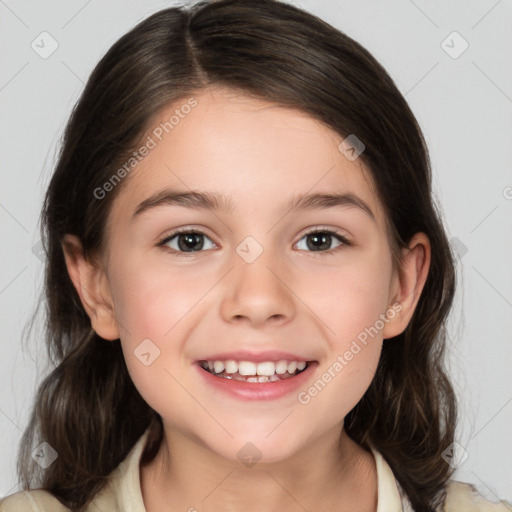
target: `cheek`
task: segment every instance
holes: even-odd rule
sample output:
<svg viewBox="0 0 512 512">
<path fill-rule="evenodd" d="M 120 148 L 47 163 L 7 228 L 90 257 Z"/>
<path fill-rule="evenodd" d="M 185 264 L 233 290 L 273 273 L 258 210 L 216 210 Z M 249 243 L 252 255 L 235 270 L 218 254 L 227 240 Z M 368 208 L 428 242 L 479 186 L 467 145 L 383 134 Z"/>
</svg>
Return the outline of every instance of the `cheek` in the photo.
<svg viewBox="0 0 512 512">
<path fill-rule="evenodd" d="M 127 264 L 117 267 L 112 277 L 114 283 L 113 294 L 116 312 L 116 316 L 122 324 L 126 339 L 135 345 L 146 338 L 158 340 L 165 340 L 167 336 L 184 317 L 191 312 L 201 296 L 207 291 L 213 281 L 213 276 L 202 276 L 195 272 L 193 280 L 189 271 L 175 267 L 171 269 L 161 265 L 131 265 Z"/>
<path fill-rule="evenodd" d="M 384 250 L 377 247 L 372 251 L 355 251 L 346 257 L 341 265 L 319 272 L 310 272 L 304 290 L 308 297 L 307 301 L 324 325 L 326 337 L 330 340 L 332 348 L 341 350 L 361 333 L 377 325 L 378 330 L 382 330 L 381 322 L 377 323 L 381 314 L 385 314 L 388 307 L 391 273 L 391 256 Z"/>
<path fill-rule="evenodd" d="M 308 296 L 308 302 L 321 321 L 325 338 L 328 344 L 327 357 L 321 364 L 314 385 L 299 398 L 299 402 L 305 405 L 310 402 L 318 414 L 325 415 L 325 422 L 347 414 L 359 401 L 372 381 L 379 361 L 382 344 L 382 330 L 384 326 L 388 308 L 389 286 L 391 275 L 391 259 L 384 250 L 377 249 L 364 254 L 358 253 L 346 259 L 347 264 L 339 266 L 331 271 L 318 273 Z"/>
<path fill-rule="evenodd" d="M 308 388 L 302 390 L 297 397 L 298 401 L 308 412 L 306 417 L 315 418 L 314 423 L 324 429 L 330 426 L 334 426 L 352 410 L 361 399 L 372 382 L 379 362 L 382 346 L 382 321 L 379 316 L 385 314 L 387 295 L 379 288 L 378 275 L 374 274 L 357 275 L 354 271 L 345 276 L 340 274 L 338 283 L 331 279 L 331 285 L 339 284 L 336 293 L 332 293 L 320 303 L 319 315 L 328 327 L 324 332 L 327 345 L 326 357 L 319 365 L 315 378 Z M 317 299 L 322 300 L 320 294 Z"/>
<path fill-rule="evenodd" d="M 153 408 L 163 415 L 173 416 L 173 411 L 190 408 L 190 397 L 177 382 L 183 382 L 184 361 L 184 347 L 191 328 L 197 323 L 195 317 L 198 302 L 216 281 L 216 277 L 194 271 L 193 277 L 189 271 L 175 267 L 171 269 L 164 264 L 140 264 L 136 258 L 131 261 L 126 258 L 117 260 L 120 262 L 110 274 L 112 293 L 121 334 L 121 344 L 128 371 L 135 386 L 146 402 Z"/>
</svg>

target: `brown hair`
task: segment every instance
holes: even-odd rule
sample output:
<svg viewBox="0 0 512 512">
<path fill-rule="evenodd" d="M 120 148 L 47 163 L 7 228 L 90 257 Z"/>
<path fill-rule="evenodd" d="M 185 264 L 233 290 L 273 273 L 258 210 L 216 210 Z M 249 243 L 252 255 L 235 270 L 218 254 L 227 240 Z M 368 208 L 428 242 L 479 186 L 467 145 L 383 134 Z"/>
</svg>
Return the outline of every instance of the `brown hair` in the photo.
<svg viewBox="0 0 512 512">
<path fill-rule="evenodd" d="M 194 94 L 210 84 L 222 85 L 286 107 L 296 108 L 327 124 L 341 135 L 355 134 L 366 146 L 361 158 L 369 169 L 388 218 L 391 247 L 404 247 L 416 232 L 426 232 L 433 250 L 428 278 L 411 321 L 403 333 L 385 342 L 376 375 L 365 395 L 345 419 L 346 432 L 362 446 L 371 442 L 385 457 L 416 512 L 433 511 L 441 502 L 451 470 L 441 454 L 453 442 L 457 408 L 454 393 L 444 369 L 445 323 L 453 299 L 455 280 L 453 257 L 431 194 L 431 171 L 427 147 L 417 121 L 392 80 L 370 53 L 349 37 L 318 18 L 295 7 L 273 0 L 223 0 L 198 3 L 189 8 L 169 8 L 155 13 L 118 40 L 95 67 L 67 124 L 54 174 L 48 188 L 41 216 L 41 233 L 46 254 L 45 287 L 46 309 L 46 340 L 49 357 L 55 367 L 39 387 L 29 425 L 20 444 L 18 471 L 24 489 L 38 486 L 54 494 L 65 506 L 81 512 L 150 424 L 153 428 L 144 458 L 150 460 L 155 454 L 163 434 L 160 416 L 144 402 L 130 379 L 118 340 L 104 341 L 95 333 L 68 274 L 61 245 L 65 233 L 78 235 L 88 256 L 102 250 L 104 226 L 112 204 L 123 182 L 99 201 L 94 194 L 128 158 L 156 114 L 165 106 Z M 42 472 L 30 456 L 36 437 L 49 443 L 58 453 L 58 460 Z"/>
</svg>

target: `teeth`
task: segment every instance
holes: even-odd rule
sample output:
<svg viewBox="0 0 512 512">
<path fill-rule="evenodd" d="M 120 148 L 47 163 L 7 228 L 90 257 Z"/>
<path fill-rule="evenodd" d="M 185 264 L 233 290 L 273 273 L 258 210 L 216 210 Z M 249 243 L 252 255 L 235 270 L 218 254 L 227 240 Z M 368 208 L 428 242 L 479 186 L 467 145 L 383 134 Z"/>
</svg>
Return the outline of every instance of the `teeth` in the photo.
<svg viewBox="0 0 512 512">
<path fill-rule="evenodd" d="M 246 361 L 240 361 L 238 370 L 239 374 L 244 376 L 251 375 L 255 375 L 257 367 L 255 363 L 250 362 Z"/>
<path fill-rule="evenodd" d="M 287 369 L 288 373 L 294 373 L 296 371 L 297 367 L 297 362 L 295 361 L 289 363 Z"/>
<path fill-rule="evenodd" d="M 225 367 L 226 373 L 232 374 L 237 372 L 238 370 L 238 364 L 236 361 L 232 360 L 227 360 L 225 363 Z"/>
<path fill-rule="evenodd" d="M 297 372 L 303 371 L 308 364 L 304 361 L 291 361 L 281 360 L 276 362 L 268 361 L 256 363 L 251 361 L 221 360 L 211 360 L 200 363 L 202 367 L 210 372 L 222 377 L 231 379 L 242 380 L 249 382 L 273 382 L 291 377 Z M 240 375 L 245 378 L 240 379 Z"/>
<path fill-rule="evenodd" d="M 283 374 L 287 371 L 288 365 L 289 364 L 285 361 L 279 361 L 276 365 L 276 373 L 279 374 Z"/>
<path fill-rule="evenodd" d="M 274 374 L 275 372 L 275 363 L 271 362 L 262 362 L 257 364 L 257 374 L 261 376 L 270 376 Z"/>
</svg>

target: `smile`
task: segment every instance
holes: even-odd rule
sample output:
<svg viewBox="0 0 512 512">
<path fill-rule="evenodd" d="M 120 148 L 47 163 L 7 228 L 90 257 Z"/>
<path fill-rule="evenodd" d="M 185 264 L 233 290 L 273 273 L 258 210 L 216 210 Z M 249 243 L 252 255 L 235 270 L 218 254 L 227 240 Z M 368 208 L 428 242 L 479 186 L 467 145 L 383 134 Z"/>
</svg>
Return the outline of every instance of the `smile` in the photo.
<svg viewBox="0 0 512 512">
<path fill-rule="evenodd" d="M 285 380 L 295 376 L 304 371 L 308 366 L 308 362 L 304 361 L 290 361 L 286 360 L 254 362 L 243 360 L 239 361 L 230 359 L 232 360 L 218 360 L 200 361 L 200 365 L 204 370 L 213 375 L 220 378 L 229 379 L 242 382 L 259 383 L 264 383 L 275 382 Z"/>
</svg>

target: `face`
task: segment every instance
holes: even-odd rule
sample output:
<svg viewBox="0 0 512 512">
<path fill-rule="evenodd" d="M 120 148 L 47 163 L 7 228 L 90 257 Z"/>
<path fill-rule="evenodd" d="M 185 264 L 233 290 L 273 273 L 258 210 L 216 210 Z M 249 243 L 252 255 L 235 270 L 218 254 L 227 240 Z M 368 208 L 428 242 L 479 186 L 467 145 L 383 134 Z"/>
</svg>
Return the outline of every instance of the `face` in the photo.
<svg viewBox="0 0 512 512">
<path fill-rule="evenodd" d="M 160 113 L 147 133 L 155 144 L 130 172 L 112 207 L 106 230 L 108 244 L 104 256 L 105 272 L 126 364 L 135 385 L 148 404 L 161 415 L 166 429 L 177 431 L 225 458 L 236 460 L 248 442 L 256 446 L 265 461 L 286 458 L 329 431 L 342 428 L 345 415 L 358 403 L 374 376 L 384 338 L 391 332 L 398 315 L 394 299 L 397 289 L 383 211 L 360 159 L 350 160 L 338 149 L 343 137 L 307 115 L 218 88 L 195 94 L 195 107 L 180 110 L 179 121 L 166 133 L 161 127 L 186 100 Z M 338 195 L 338 200 L 329 199 L 305 201 L 307 195 Z"/>
</svg>

